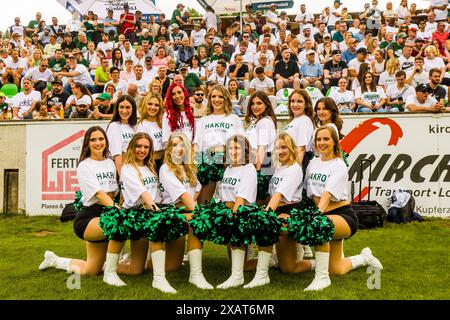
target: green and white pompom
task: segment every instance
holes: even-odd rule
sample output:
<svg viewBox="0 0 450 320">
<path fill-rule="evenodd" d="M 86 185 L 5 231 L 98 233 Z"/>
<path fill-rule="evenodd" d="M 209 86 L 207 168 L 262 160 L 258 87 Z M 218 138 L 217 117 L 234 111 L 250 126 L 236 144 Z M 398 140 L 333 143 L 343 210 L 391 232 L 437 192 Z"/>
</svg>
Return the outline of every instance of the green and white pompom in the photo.
<svg viewBox="0 0 450 320">
<path fill-rule="evenodd" d="M 290 213 L 290 217 L 286 220 L 288 231 L 288 237 L 303 245 L 316 246 L 322 245 L 331 241 L 334 234 L 334 224 L 327 216 L 323 214 L 316 208 L 309 207 L 304 209 L 300 209 L 294 208 Z"/>
<path fill-rule="evenodd" d="M 83 204 L 81 200 L 82 199 L 82 195 L 81 191 L 76 191 L 75 196 L 74 203 L 74 207 L 78 213 L 79 212 L 82 210 L 83 207 Z"/>
<path fill-rule="evenodd" d="M 257 200 L 265 200 L 269 195 L 269 186 L 270 180 L 272 176 L 268 175 L 264 175 L 261 171 L 257 171 Z"/>
<path fill-rule="evenodd" d="M 123 241 L 131 239 L 132 240 L 139 240 L 142 235 L 142 222 L 139 215 L 136 210 L 126 210 L 119 208 L 116 206 L 105 206 L 101 214 L 100 219 L 99 225 L 102 229 L 105 236 L 108 240 Z"/>
<path fill-rule="evenodd" d="M 223 162 L 224 153 L 215 153 L 214 156 L 209 155 L 206 153 L 199 153 L 196 158 L 197 166 L 197 177 L 199 181 L 203 186 L 211 182 L 221 181 L 225 170 Z"/>
<path fill-rule="evenodd" d="M 214 199 L 209 204 L 201 205 L 197 205 L 193 212 L 193 216 L 189 223 L 192 229 L 193 234 L 201 241 L 210 241 L 220 245 L 228 244 L 230 241 L 232 233 L 233 221 L 234 221 L 232 211 L 231 209 L 227 208 L 223 202 L 215 202 Z"/>
<path fill-rule="evenodd" d="M 144 222 L 143 228 L 143 232 L 149 241 L 156 242 L 171 242 L 185 235 L 189 232 L 189 226 L 185 216 L 182 213 L 184 208 L 178 208 L 174 205 L 170 205 L 161 208 L 160 211 L 153 212 L 148 220 Z"/>
</svg>

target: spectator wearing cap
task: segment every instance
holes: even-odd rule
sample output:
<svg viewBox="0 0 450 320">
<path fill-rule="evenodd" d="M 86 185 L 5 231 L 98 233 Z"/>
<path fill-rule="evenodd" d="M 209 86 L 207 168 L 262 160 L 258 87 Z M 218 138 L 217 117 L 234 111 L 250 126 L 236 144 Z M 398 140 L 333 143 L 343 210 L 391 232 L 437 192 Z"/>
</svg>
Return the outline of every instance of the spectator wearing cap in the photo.
<svg viewBox="0 0 450 320">
<path fill-rule="evenodd" d="M 10 43 L 14 44 L 15 49 L 16 48 L 20 48 L 20 49 L 25 47 L 25 42 L 21 36 L 18 32 L 14 32 L 10 41 Z"/>
<path fill-rule="evenodd" d="M 188 64 L 182 63 L 179 68 L 181 76 L 183 77 L 183 84 L 191 97 L 194 92 L 195 87 L 199 87 L 204 84 L 203 83 L 198 76 L 194 73 L 189 72 L 189 68 Z"/>
<path fill-rule="evenodd" d="M 342 52 L 342 60 L 348 64 L 349 62 L 357 57 L 357 52 L 356 48 L 358 44 L 358 41 L 355 39 L 353 39 L 348 42 L 348 48 Z"/>
<path fill-rule="evenodd" d="M 88 69 L 82 64 L 78 64 L 76 57 L 72 55 L 67 61 L 67 66 L 69 67 L 69 71 L 54 72 L 54 77 L 65 77 L 69 78 L 69 83 L 65 84 L 64 90 L 70 95 L 70 83 L 74 82 L 78 82 L 85 86 L 92 93 L 94 83 L 91 77 Z"/>
<path fill-rule="evenodd" d="M 314 38 L 311 32 L 312 26 L 311 24 L 305 24 L 307 25 L 303 26 L 302 33 L 298 35 L 296 37 L 300 43 L 301 47 L 303 48 L 306 41 L 309 40 L 314 44 Z"/>
<path fill-rule="evenodd" d="M 302 78 L 300 83 L 303 89 L 310 87 L 315 87 L 321 91 L 322 91 L 323 87 L 322 82 L 323 75 L 323 71 L 322 67 L 319 63 L 315 62 L 316 52 L 313 50 L 308 50 L 306 53 L 306 62 L 301 66 L 300 71 Z"/>
<path fill-rule="evenodd" d="M 352 77 L 356 77 L 359 73 L 360 67 L 362 63 L 366 62 L 367 57 L 368 53 L 366 49 L 365 48 L 361 48 L 357 50 L 357 53 L 356 58 L 353 59 L 348 62 L 349 75 Z"/>
<path fill-rule="evenodd" d="M 108 119 L 112 119 L 114 109 L 111 102 L 112 97 L 107 93 L 102 93 L 95 99 L 93 105 L 94 109 L 92 113 L 91 113 L 89 117 L 95 119 L 101 120 Z"/>
<path fill-rule="evenodd" d="M 182 3 L 178 3 L 180 4 L 177 4 L 176 9 L 172 12 L 172 16 L 170 22 L 172 24 L 177 24 L 180 26 L 182 26 L 186 24 L 187 23 L 183 21 L 182 17 L 182 13 L 185 7 Z"/>
<path fill-rule="evenodd" d="M 329 88 L 333 86 L 338 86 L 339 78 L 347 78 L 348 74 L 348 67 L 346 62 L 342 61 L 341 52 L 338 50 L 332 50 L 331 55 L 332 53 L 332 59 L 324 64 L 323 71 L 324 81 L 323 79 L 325 93 Z"/>
<path fill-rule="evenodd" d="M 288 16 L 287 15 L 286 11 L 282 11 L 281 10 L 280 15 L 278 18 L 278 26 L 280 29 L 281 24 L 284 24 L 286 28 L 287 26 L 290 22 L 290 20 Z"/>
<path fill-rule="evenodd" d="M 128 3 L 125 3 L 123 7 L 123 12 L 120 16 L 119 22 L 121 30 L 121 34 L 123 34 L 134 43 L 134 38 L 133 34 L 136 28 L 136 15 L 130 12 Z"/>
<path fill-rule="evenodd" d="M 277 5 L 275 4 L 271 4 L 269 9 L 266 13 L 265 15 L 266 19 L 266 23 L 271 29 L 272 34 L 274 34 L 278 27 L 278 17 L 276 11 Z"/>
<path fill-rule="evenodd" d="M 307 59 L 307 55 L 310 50 L 314 51 L 315 53 L 314 59 L 315 63 L 320 63 L 319 55 L 315 52 L 314 48 L 314 44 L 312 40 L 311 42 L 311 39 L 307 39 L 304 44 L 304 50 L 299 53 L 298 56 L 298 62 L 300 66 L 306 63 Z"/>
<path fill-rule="evenodd" d="M 300 6 L 300 11 L 296 16 L 294 19 L 295 22 L 299 23 L 299 31 L 301 32 L 303 28 L 304 25 L 308 24 L 312 24 L 313 22 L 314 17 L 312 13 L 308 12 L 307 13 L 306 5 L 302 3 Z"/>
<path fill-rule="evenodd" d="M 32 118 L 32 112 L 34 109 L 36 102 L 41 101 L 41 94 L 37 91 L 33 90 L 33 87 L 31 79 L 25 78 L 23 80 L 23 91 L 19 92 L 11 99 L 11 103 L 13 107 L 13 119 L 28 119 Z"/>
<path fill-rule="evenodd" d="M 434 113 L 445 112 L 449 112 L 450 110 L 449 108 L 445 108 L 443 104 L 439 102 L 433 97 L 429 96 L 430 88 L 428 84 L 420 84 L 415 87 L 415 94 L 408 97 L 405 104 L 406 106 L 405 111 L 420 112 L 427 112 Z"/>
<path fill-rule="evenodd" d="M 75 104 L 75 110 L 72 111 L 69 116 L 70 119 L 79 118 L 89 118 L 92 113 L 91 109 L 90 111 L 91 103 L 92 103 L 90 97 L 84 95 L 81 99 L 77 99 L 76 103 Z"/>
<path fill-rule="evenodd" d="M 179 25 L 177 23 L 173 23 L 171 27 L 171 33 L 170 31 L 169 41 L 170 45 L 174 48 L 174 51 L 178 51 L 179 49 L 182 45 L 182 41 L 185 37 L 189 39 L 186 32 L 180 29 Z"/>
<path fill-rule="evenodd" d="M 79 15 L 75 9 L 72 13 L 71 17 L 72 18 L 67 21 L 65 31 L 74 35 L 77 35 L 80 30 L 81 32 L 82 26 L 82 24 L 79 18 Z"/>
<path fill-rule="evenodd" d="M 62 43 L 61 44 L 61 49 L 66 53 L 70 52 L 76 48 L 76 44 L 73 42 L 73 38 L 72 33 L 68 32 L 66 32 L 64 36 L 64 39 Z"/>
<path fill-rule="evenodd" d="M 113 17 L 114 11 L 112 8 L 108 8 L 106 17 L 102 20 L 102 22 L 104 26 L 104 33 L 108 34 L 108 36 L 110 40 L 114 39 L 118 32 L 117 31 L 117 27 L 120 25 L 118 20 Z"/>
<path fill-rule="evenodd" d="M 89 63 L 84 57 L 80 49 L 76 48 L 72 51 L 72 55 L 76 58 L 78 64 L 82 64 L 83 65 L 87 68 L 89 69 L 90 66 Z"/>
<path fill-rule="evenodd" d="M 197 21 L 197 22 L 194 23 L 194 28 L 191 32 L 190 37 L 190 42 L 191 46 L 195 48 L 195 49 L 199 48 L 197 47 L 206 43 L 205 42 L 206 30 L 202 28 L 201 23 Z"/>
<path fill-rule="evenodd" d="M 51 84 L 52 84 L 51 90 L 46 93 L 43 97 L 43 101 L 48 107 L 49 111 L 51 110 L 53 106 L 59 106 L 63 108 L 66 104 L 67 100 L 69 96 L 63 89 L 63 84 L 61 80 L 60 79 L 56 79 L 54 80 L 53 80 Z"/>
<path fill-rule="evenodd" d="M 298 66 L 296 62 L 290 59 L 291 49 L 287 47 L 282 49 L 281 56 L 281 60 L 278 60 L 275 65 L 274 74 L 276 81 L 276 89 L 277 91 L 284 88 L 289 88 L 300 89 L 300 83 L 299 76 L 300 72 Z"/>
<path fill-rule="evenodd" d="M 397 34 L 395 42 L 391 42 L 386 48 L 386 52 L 389 59 L 392 58 L 398 58 L 402 53 L 403 48 L 407 37 L 406 33 L 402 32 L 401 32 Z"/>
<path fill-rule="evenodd" d="M 44 48 L 43 52 L 45 57 L 50 58 L 52 58 L 57 50 L 61 50 L 61 44 L 57 42 L 57 38 L 56 35 L 52 34 L 50 34 L 49 38 L 49 42 Z"/>
</svg>

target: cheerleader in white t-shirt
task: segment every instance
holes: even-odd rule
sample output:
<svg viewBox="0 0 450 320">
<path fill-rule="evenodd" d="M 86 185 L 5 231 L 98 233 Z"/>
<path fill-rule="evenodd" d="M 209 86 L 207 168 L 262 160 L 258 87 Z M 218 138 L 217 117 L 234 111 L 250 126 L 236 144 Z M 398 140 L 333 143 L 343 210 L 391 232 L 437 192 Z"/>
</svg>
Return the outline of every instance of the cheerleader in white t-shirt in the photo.
<svg viewBox="0 0 450 320">
<path fill-rule="evenodd" d="M 171 134 L 175 132 L 180 132 L 184 133 L 191 143 L 194 139 L 195 123 L 195 119 L 190 103 L 189 94 L 182 84 L 174 83 L 168 87 L 165 99 L 165 108 L 162 120 L 162 141 L 164 148 Z"/>
<path fill-rule="evenodd" d="M 218 170 L 223 169 L 218 167 L 224 165 L 223 157 L 218 158 L 216 154 L 223 155 L 225 143 L 228 138 L 235 134 L 239 134 L 243 132 L 243 127 L 242 122 L 238 116 L 232 113 L 232 104 L 230 95 L 227 89 L 221 85 L 216 85 L 210 92 L 208 100 L 207 111 L 207 115 L 197 120 L 196 125 L 196 135 L 193 144 L 196 153 L 202 152 L 202 157 L 207 157 L 219 161 L 207 167 L 211 170 Z M 207 181 L 204 183 L 201 179 L 202 187 L 198 201 L 201 204 L 209 202 L 213 197 L 216 187 L 217 181 Z"/>
<path fill-rule="evenodd" d="M 218 192 L 220 201 L 224 202 L 226 206 L 236 212 L 241 205 L 248 205 L 256 202 L 257 188 L 257 173 L 255 167 L 251 162 L 250 147 L 250 142 L 244 135 L 234 135 L 227 140 L 226 145 L 226 159 L 227 167 L 224 173 L 224 176 L 218 187 Z M 242 285 L 244 282 L 244 269 L 246 254 L 244 247 L 231 247 L 231 268 L 232 272 L 230 277 L 223 283 L 216 287 L 220 289 L 225 289 Z M 260 252 L 258 258 L 268 265 L 273 247 L 269 247 L 269 252 Z"/>
<path fill-rule="evenodd" d="M 138 132 L 131 140 L 124 158 L 124 164 L 122 168 L 120 178 L 122 185 L 123 202 L 122 207 L 125 209 L 131 209 L 142 205 L 151 210 L 158 210 L 157 204 L 161 201 L 159 181 L 156 171 L 153 159 L 153 139 L 146 133 L 142 132 Z M 166 253 L 162 242 L 152 242 L 150 246 L 151 250 L 153 273 L 153 280 L 152 287 L 167 293 L 176 293 L 176 290 L 170 286 L 165 277 L 165 261 Z M 147 255 L 148 247 L 148 243 L 147 239 L 143 238 L 136 241 L 131 240 L 131 260 L 130 264 L 121 264 L 118 269 L 118 273 L 133 274 L 140 274 L 144 271 Z"/>
<path fill-rule="evenodd" d="M 163 100 L 160 94 L 150 93 L 142 100 L 140 112 L 141 117 L 138 123 L 137 132 L 144 132 L 148 134 L 151 138 L 153 143 L 153 159 L 155 163 L 157 173 L 162 165 L 164 152 L 162 141 L 162 118 L 164 109 Z"/>
<path fill-rule="evenodd" d="M 283 218 L 289 217 L 289 213 L 293 208 L 298 208 L 302 199 L 303 183 L 303 173 L 294 141 L 288 133 L 284 132 L 279 134 L 275 144 L 275 160 L 276 170 L 270 182 L 269 189 L 270 199 L 267 205 L 267 209 L 271 209 L 277 213 Z M 283 232 L 278 243 L 276 245 L 276 249 L 278 260 L 278 265 L 283 273 L 299 273 L 311 270 L 311 260 L 303 260 L 304 252 L 302 246 L 297 244 L 294 240 L 287 238 L 286 232 Z"/>
<path fill-rule="evenodd" d="M 349 238 L 355 234 L 358 228 L 358 218 L 348 199 L 347 189 L 348 175 L 347 167 L 343 160 L 339 144 L 339 139 L 334 129 L 329 126 L 324 126 L 315 131 L 315 147 L 321 156 L 313 159 L 307 169 L 305 181 L 307 192 L 307 196 L 313 200 L 320 212 L 324 213 L 334 223 L 334 234 L 331 242 L 315 247 L 315 279 L 304 291 L 321 290 L 331 285 L 329 273 L 333 275 L 341 275 L 359 267 L 369 265 L 382 270 L 381 262 L 373 256 L 369 248 L 364 248 L 359 255 L 347 258 L 343 257 L 343 239 Z"/>
<path fill-rule="evenodd" d="M 194 210 L 201 186 L 196 176 L 197 169 L 195 164 L 192 150 L 192 146 L 185 134 L 179 132 L 171 134 L 166 146 L 164 158 L 164 163 L 160 169 L 159 176 L 161 185 L 162 205 L 174 204 L 178 207 L 184 207 L 188 213 Z M 202 289 L 214 289 L 206 280 L 202 272 L 202 243 L 193 235 L 192 230 L 190 230 L 187 243 L 188 256 L 190 268 L 190 273 L 189 282 Z M 186 238 L 182 237 L 165 246 L 167 250 L 174 250 L 176 258 L 172 261 L 168 261 L 175 269 L 180 267 L 183 259 L 185 240 Z M 189 221 L 193 214 L 187 214 L 187 218 Z"/>
<path fill-rule="evenodd" d="M 294 140 L 295 144 L 297 147 L 297 154 L 300 161 L 303 165 L 304 169 L 306 169 L 309 159 L 307 153 L 312 151 L 311 143 L 314 130 L 313 119 L 313 109 L 310 97 L 306 90 L 298 89 L 292 92 L 289 96 L 288 102 L 289 116 L 291 121 L 289 123 L 283 130 L 290 135 Z"/>
<path fill-rule="evenodd" d="M 77 176 L 82 196 L 81 200 L 83 205 L 82 211 L 78 212 L 74 221 L 74 232 L 80 238 L 86 241 L 87 261 L 59 257 L 50 251 L 46 251 L 44 260 L 38 268 L 42 270 L 52 267 L 83 275 L 96 275 L 100 273 L 104 264 L 106 255 L 106 261 L 103 280 L 110 285 L 120 286 L 124 284 L 117 275 L 115 269 L 120 255 L 111 252 L 109 243 L 99 225 L 100 215 L 104 206 L 114 206 L 113 198 L 118 192 L 118 187 L 116 179 L 116 168 L 113 161 L 109 157 L 108 140 L 105 132 L 99 125 L 87 129 L 84 139 L 77 169 Z"/>
<path fill-rule="evenodd" d="M 341 139 L 345 136 L 341 132 L 343 125 L 343 120 L 339 114 L 339 110 L 334 100 L 328 97 L 325 97 L 318 100 L 315 106 L 314 111 L 314 117 L 313 117 L 316 127 L 329 126 L 333 128 L 340 139 Z"/>
<path fill-rule="evenodd" d="M 137 107 L 134 99 L 128 95 L 121 95 L 115 104 L 113 116 L 106 130 L 109 142 L 110 143 L 109 150 L 116 166 L 118 174 L 120 174 L 123 161 L 123 156 L 127 149 L 128 145 L 136 130 L 137 118 Z"/>
</svg>

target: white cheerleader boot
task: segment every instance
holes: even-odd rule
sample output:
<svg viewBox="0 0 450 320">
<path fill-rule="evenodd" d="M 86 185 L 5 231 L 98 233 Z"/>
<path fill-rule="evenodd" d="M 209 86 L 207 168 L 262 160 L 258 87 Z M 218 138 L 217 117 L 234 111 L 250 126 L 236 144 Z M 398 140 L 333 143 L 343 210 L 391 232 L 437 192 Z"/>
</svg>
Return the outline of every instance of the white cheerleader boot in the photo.
<svg viewBox="0 0 450 320">
<path fill-rule="evenodd" d="M 216 287 L 220 289 L 225 289 L 233 287 L 241 286 L 244 282 L 244 274 L 243 272 L 245 260 L 245 251 L 240 249 L 231 249 L 231 263 L 232 265 L 231 270 L 232 272 L 230 277 L 223 283 Z"/>
<path fill-rule="evenodd" d="M 106 254 L 106 259 L 104 268 L 104 272 L 103 281 L 108 284 L 111 285 L 120 287 L 122 286 L 126 286 L 126 282 L 125 284 L 119 277 L 116 272 L 118 264 L 119 256 L 119 254 L 109 253 Z"/>
<path fill-rule="evenodd" d="M 44 270 L 50 268 L 55 268 L 67 271 L 68 273 L 70 270 L 70 263 L 72 259 L 59 257 L 53 252 L 51 251 L 45 251 L 44 255 L 44 259 L 40 265 L 39 266 L 39 270 Z"/>
<path fill-rule="evenodd" d="M 193 249 L 188 252 L 189 259 L 190 271 L 189 282 L 197 287 L 201 289 L 215 289 L 212 285 L 208 283 L 204 276 L 202 272 L 202 249 Z"/>
<path fill-rule="evenodd" d="M 304 258 L 313 258 L 313 253 L 310 247 L 311 246 L 305 245 L 303 245 L 304 254 Z"/>
<path fill-rule="evenodd" d="M 331 281 L 329 277 L 328 267 L 329 265 L 329 252 L 322 252 L 316 251 L 315 268 L 315 277 L 311 284 L 303 291 L 318 291 L 323 289 L 331 285 Z"/>
<path fill-rule="evenodd" d="M 297 256 L 296 261 L 298 262 L 303 260 L 304 258 L 304 254 L 305 254 L 303 246 L 299 243 L 297 243 Z"/>
<path fill-rule="evenodd" d="M 163 250 L 159 250 L 150 254 L 151 256 L 153 268 L 153 278 L 152 287 L 161 291 L 165 293 L 171 293 L 173 294 L 177 292 L 168 282 L 165 277 L 165 260 L 166 252 Z"/>
<path fill-rule="evenodd" d="M 252 288 L 265 285 L 270 283 L 269 273 L 268 275 L 269 266 L 272 254 L 264 251 L 259 251 L 258 256 L 258 260 L 255 277 L 254 277 L 252 281 L 246 285 L 244 285 L 244 288 Z"/>
<path fill-rule="evenodd" d="M 355 269 L 362 266 L 371 266 L 375 268 L 380 270 L 384 268 L 383 267 L 381 263 L 377 258 L 373 256 L 371 250 L 367 247 L 363 249 L 359 255 L 349 257 L 350 260 L 352 264 L 352 269 Z"/>
</svg>

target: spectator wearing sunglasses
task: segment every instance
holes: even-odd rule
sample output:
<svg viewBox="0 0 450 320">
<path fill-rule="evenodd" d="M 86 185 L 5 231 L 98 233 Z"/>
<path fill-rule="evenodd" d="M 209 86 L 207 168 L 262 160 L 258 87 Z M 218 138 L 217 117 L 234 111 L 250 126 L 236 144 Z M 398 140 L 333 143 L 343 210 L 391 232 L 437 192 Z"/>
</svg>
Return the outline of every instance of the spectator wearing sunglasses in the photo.
<svg viewBox="0 0 450 320">
<path fill-rule="evenodd" d="M 52 82 L 54 79 L 52 72 L 49 69 L 48 59 L 41 59 L 39 66 L 29 69 L 27 73 L 25 75 L 26 78 L 31 79 L 34 89 L 38 91 L 42 94 L 44 90 L 47 90 L 47 82 Z"/>
<path fill-rule="evenodd" d="M 207 113 L 207 105 L 205 97 L 205 92 L 203 88 L 201 87 L 197 87 L 194 89 L 194 93 L 193 95 L 190 99 L 190 103 L 193 109 L 195 118 L 196 117 L 202 117 L 206 115 Z"/>
</svg>

